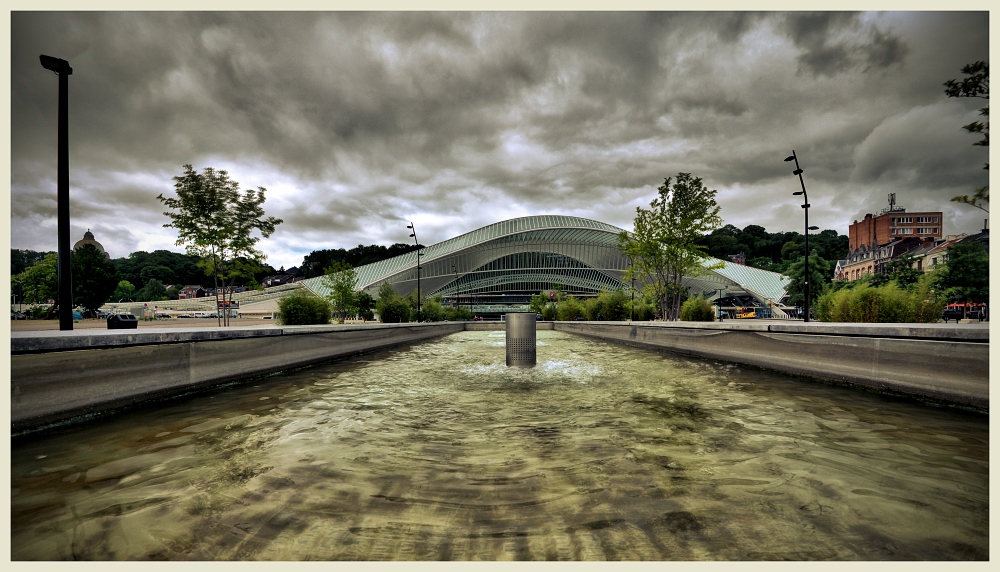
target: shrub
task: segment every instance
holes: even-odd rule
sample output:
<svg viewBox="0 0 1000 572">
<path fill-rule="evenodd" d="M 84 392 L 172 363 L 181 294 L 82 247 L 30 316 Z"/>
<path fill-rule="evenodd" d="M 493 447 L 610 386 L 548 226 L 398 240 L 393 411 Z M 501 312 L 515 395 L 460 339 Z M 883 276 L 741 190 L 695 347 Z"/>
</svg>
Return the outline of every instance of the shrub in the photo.
<svg viewBox="0 0 1000 572">
<path fill-rule="evenodd" d="M 474 316 L 471 311 L 465 307 L 459 307 L 447 306 L 443 308 L 443 318 L 448 321 L 472 320 Z"/>
<path fill-rule="evenodd" d="M 332 311 L 329 302 L 304 290 L 299 290 L 281 299 L 278 304 L 279 310 L 279 323 L 286 325 L 301 325 L 328 324 L 331 319 Z"/>
<path fill-rule="evenodd" d="M 916 284 L 910 289 L 902 289 L 893 281 L 878 287 L 872 286 L 867 282 L 860 282 L 852 288 L 846 288 L 838 290 L 829 289 L 817 299 L 816 308 L 817 317 L 824 322 L 887 323 L 928 323 L 937 321 L 946 302 L 942 294 L 933 288 L 933 275 L 928 274 L 919 278 Z"/>
<path fill-rule="evenodd" d="M 440 298 L 424 299 L 420 306 L 421 320 L 427 322 L 437 322 L 443 320 L 444 313 Z M 411 307 L 411 321 L 417 321 L 416 312 L 416 307 Z"/>
<path fill-rule="evenodd" d="M 586 317 L 591 320 L 599 320 L 612 321 L 627 320 L 629 316 L 629 310 L 630 298 L 622 289 L 611 291 L 604 290 L 595 298 L 588 299 L 584 304 Z"/>
<path fill-rule="evenodd" d="M 680 314 L 680 320 L 685 321 L 714 321 L 715 317 L 715 313 L 711 304 L 705 299 L 698 296 L 694 296 L 687 299 L 681 307 Z"/>
<path fill-rule="evenodd" d="M 558 317 L 556 305 L 551 303 L 545 305 L 542 309 L 541 313 L 542 315 L 542 319 L 546 321 L 555 321 Z"/>
<path fill-rule="evenodd" d="M 584 307 L 576 297 L 570 295 L 564 300 L 558 303 L 557 312 L 557 319 L 563 321 L 571 321 L 576 320 L 577 317 L 583 317 L 585 313 Z"/>
</svg>

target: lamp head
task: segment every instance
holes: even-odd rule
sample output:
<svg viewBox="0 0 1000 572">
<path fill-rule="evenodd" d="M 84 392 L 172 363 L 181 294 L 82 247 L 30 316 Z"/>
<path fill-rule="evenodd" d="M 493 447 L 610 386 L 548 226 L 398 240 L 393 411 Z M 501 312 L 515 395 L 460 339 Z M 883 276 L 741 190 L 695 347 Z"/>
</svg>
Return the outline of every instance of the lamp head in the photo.
<svg viewBox="0 0 1000 572">
<path fill-rule="evenodd" d="M 410 234 L 409 237 L 415 237 L 415 234 Z"/>
<path fill-rule="evenodd" d="M 72 75 L 72 70 L 68 61 L 50 56 L 41 55 L 39 56 L 42 67 L 59 74 Z"/>
<path fill-rule="evenodd" d="M 809 225 L 808 230 L 819 230 L 819 227 L 817 226 L 810 226 Z"/>
<path fill-rule="evenodd" d="M 793 155 L 784 159 L 785 162 L 791 161 L 795 159 L 795 156 Z"/>
<path fill-rule="evenodd" d="M 803 193 L 803 191 L 796 191 L 798 192 L 793 192 L 793 195 L 802 195 Z"/>
<path fill-rule="evenodd" d="M 799 175 L 803 173 L 803 170 L 801 169 L 795 169 L 797 170 L 793 171 L 793 175 Z"/>
</svg>

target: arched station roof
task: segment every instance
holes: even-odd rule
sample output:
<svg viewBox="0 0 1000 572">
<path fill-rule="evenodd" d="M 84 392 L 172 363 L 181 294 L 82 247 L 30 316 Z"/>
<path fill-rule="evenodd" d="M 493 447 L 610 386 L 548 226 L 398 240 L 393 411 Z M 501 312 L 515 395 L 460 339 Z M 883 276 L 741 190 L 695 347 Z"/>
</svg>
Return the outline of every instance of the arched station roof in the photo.
<svg viewBox="0 0 1000 572">
<path fill-rule="evenodd" d="M 617 248 L 618 236 L 623 230 L 612 225 L 584 218 L 556 215 L 540 215 L 501 221 L 422 249 L 420 285 L 423 295 L 501 292 L 507 290 L 540 291 L 560 283 L 569 291 L 586 295 L 623 286 L 622 278 L 629 261 Z M 730 294 L 746 293 L 764 302 L 780 300 L 785 294 L 788 279 L 780 274 L 722 261 L 722 267 L 684 280 L 694 294 L 707 294 L 725 292 Z M 413 252 L 357 268 L 358 288 L 375 296 L 382 283 L 388 281 L 399 294 L 406 296 L 416 288 L 416 266 L 417 254 Z M 328 294 L 320 276 L 303 281 L 304 286 L 321 295 Z M 705 265 L 721 262 L 712 258 Z"/>
</svg>

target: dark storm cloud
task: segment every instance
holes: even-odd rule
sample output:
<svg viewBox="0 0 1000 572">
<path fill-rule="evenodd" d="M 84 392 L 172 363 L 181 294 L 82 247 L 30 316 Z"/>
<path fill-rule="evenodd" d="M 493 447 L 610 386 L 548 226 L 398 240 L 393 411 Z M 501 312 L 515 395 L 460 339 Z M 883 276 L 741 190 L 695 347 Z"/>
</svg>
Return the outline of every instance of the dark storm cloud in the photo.
<svg viewBox="0 0 1000 572">
<path fill-rule="evenodd" d="M 135 249 L 175 248 L 156 195 L 169 192 L 182 164 L 224 169 L 245 187 L 268 187 L 267 211 L 285 221 L 262 246 L 274 265 L 293 266 L 312 249 L 407 241 L 406 221 L 417 221 L 422 243 L 431 244 L 511 216 L 550 213 L 584 216 L 628 227 L 636 206 L 647 206 L 665 177 L 690 171 L 718 191 L 724 218 L 742 228 L 753 221 L 773 231 L 798 229 L 800 209 L 785 207 L 797 182 L 781 159 L 794 148 L 802 159 L 819 223 L 843 232 L 855 212 L 880 208 L 887 191 L 947 211 L 955 224 L 972 225 L 972 218 L 946 199 L 981 184 L 986 153 L 961 128 L 977 105 L 943 97 L 941 84 L 967 63 L 987 57 L 988 31 L 985 13 L 589 13 L 533 12 L 467 13 L 13 12 L 11 22 L 12 246 L 53 250 L 56 79 L 37 64 L 40 52 L 70 60 L 73 233 L 91 228 L 115 256 Z"/>
<path fill-rule="evenodd" d="M 801 69 L 817 75 L 834 76 L 856 67 L 875 71 L 902 63 L 907 51 L 906 44 L 896 35 L 880 30 L 877 26 L 861 24 L 858 14 L 843 12 L 826 12 L 822 13 L 800 13 L 788 15 L 785 30 L 802 53 L 797 58 Z"/>
</svg>

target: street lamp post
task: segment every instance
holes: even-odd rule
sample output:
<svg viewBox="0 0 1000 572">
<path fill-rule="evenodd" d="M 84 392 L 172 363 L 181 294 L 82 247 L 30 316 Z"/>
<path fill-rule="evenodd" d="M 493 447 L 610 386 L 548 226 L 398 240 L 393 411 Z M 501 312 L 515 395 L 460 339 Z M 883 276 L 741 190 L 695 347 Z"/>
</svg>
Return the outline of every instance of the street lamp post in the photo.
<svg viewBox="0 0 1000 572">
<path fill-rule="evenodd" d="M 804 288 L 805 299 L 804 312 L 804 321 L 809 323 L 810 303 L 809 270 L 809 259 L 808 238 L 810 230 L 818 230 L 818 227 L 814 226 L 810 227 L 808 221 L 808 210 L 810 206 L 802 175 L 803 171 L 799 165 L 795 151 L 793 149 L 793 154 L 783 161 L 794 161 L 796 166 L 792 174 L 798 176 L 802 190 L 798 192 L 794 192 L 793 195 L 803 195 L 805 203 L 801 206 L 804 210 L 804 225 L 805 229 L 804 238 L 805 245 Z"/>
<path fill-rule="evenodd" d="M 423 256 L 420 252 L 419 244 L 417 240 L 415 228 L 412 222 L 406 227 L 414 231 L 409 236 L 414 238 L 415 242 L 417 258 L 417 263 L 416 267 L 417 271 L 417 322 L 421 322 L 421 311 L 420 288 L 420 272 L 421 268 L 420 261 L 420 256 Z"/>
<path fill-rule="evenodd" d="M 57 195 L 57 238 L 58 242 L 57 271 L 59 307 L 58 311 L 60 330 L 73 330 L 73 304 L 71 280 L 70 245 L 69 175 L 68 106 L 68 76 L 72 74 L 72 69 L 66 60 L 40 54 L 40 64 L 46 69 L 54 72 L 59 76 L 57 141 L 58 151 Z"/>
</svg>

